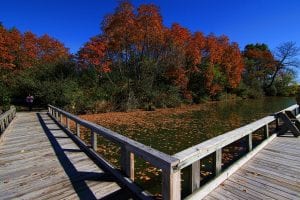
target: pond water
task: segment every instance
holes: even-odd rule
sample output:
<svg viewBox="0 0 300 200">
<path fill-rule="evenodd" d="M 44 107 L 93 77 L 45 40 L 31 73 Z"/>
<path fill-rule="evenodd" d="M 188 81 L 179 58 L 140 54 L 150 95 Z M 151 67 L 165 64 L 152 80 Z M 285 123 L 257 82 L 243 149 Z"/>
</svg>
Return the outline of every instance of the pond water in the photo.
<svg viewBox="0 0 300 200">
<path fill-rule="evenodd" d="M 171 155 L 192 146 L 200 143 L 208 139 L 234 129 L 278 111 L 297 103 L 294 98 L 286 98 L 270 97 L 256 100 L 241 100 L 218 102 L 204 104 L 201 108 L 177 114 L 178 113 L 163 115 L 160 118 L 156 116 L 149 117 L 148 120 L 151 120 L 154 126 L 148 127 L 147 126 L 131 128 L 128 131 L 128 126 L 124 125 L 112 127 L 115 130 L 140 142 L 163 152 Z"/>
<path fill-rule="evenodd" d="M 167 109 L 167 112 L 163 111 L 130 113 L 123 113 L 116 123 L 110 123 L 106 124 L 95 116 L 87 119 L 109 128 L 117 132 L 158 150 L 171 155 L 197 144 L 226 132 L 242 126 L 297 103 L 294 98 L 272 97 L 267 98 L 252 100 L 235 100 L 219 102 L 212 102 L 199 105 L 191 108 L 177 109 Z M 161 185 L 161 171 L 150 164 L 136 157 L 135 166 L 135 182 L 150 192 L 159 196 Z M 98 138 L 98 152 L 113 164 L 118 167 L 119 163 L 120 148 L 116 145 L 102 138 Z M 188 180 L 187 171 L 183 170 L 182 178 L 183 196 L 187 195 Z M 201 166 L 201 170 L 201 175 L 209 173 L 205 168 L 211 168 L 211 160 L 207 159 L 204 163 L 205 167 Z M 119 122 L 126 117 L 132 117 L 126 122 Z M 90 138 L 85 138 L 88 142 Z"/>
</svg>

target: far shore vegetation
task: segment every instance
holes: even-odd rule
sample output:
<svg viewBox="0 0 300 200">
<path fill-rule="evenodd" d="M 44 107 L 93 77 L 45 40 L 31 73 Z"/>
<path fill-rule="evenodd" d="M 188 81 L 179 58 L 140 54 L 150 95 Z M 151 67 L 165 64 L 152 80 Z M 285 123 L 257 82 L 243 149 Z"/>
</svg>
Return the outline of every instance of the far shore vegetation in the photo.
<svg viewBox="0 0 300 200">
<path fill-rule="evenodd" d="M 237 43 L 232 41 L 225 35 L 217 36 L 213 34 L 205 35 L 201 32 L 193 32 L 175 22 L 171 27 L 164 26 L 163 21 L 159 8 L 152 4 L 145 4 L 135 8 L 129 1 L 121 1 L 117 8 L 100 22 L 101 26 L 99 33 L 86 42 L 76 54 L 70 54 L 64 44 L 48 35 L 38 36 L 31 32 L 21 32 L 16 28 L 8 28 L 0 23 L 0 106 L 4 108 L 11 104 L 22 105 L 26 96 L 30 94 L 34 95 L 36 106 L 44 107 L 49 103 L 77 114 L 96 113 L 137 109 L 151 111 L 157 108 L 170 108 L 177 107 L 183 104 L 194 104 L 214 100 L 246 98 L 260 98 L 266 96 L 295 96 L 298 87 L 295 70 L 299 65 L 297 58 L 299 54 L 299 49 L 294 42 L 284 42 L 275 49 L 269 49 L 268 44 L 258 43 L 248 44 L 242 49 Z"/>
</svg>

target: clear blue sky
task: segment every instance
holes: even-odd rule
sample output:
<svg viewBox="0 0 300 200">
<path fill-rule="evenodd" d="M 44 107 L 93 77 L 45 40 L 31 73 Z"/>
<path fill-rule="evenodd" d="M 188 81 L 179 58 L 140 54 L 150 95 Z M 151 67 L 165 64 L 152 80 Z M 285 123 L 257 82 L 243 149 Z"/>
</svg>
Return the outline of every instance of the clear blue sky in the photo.
<svg viewBox="0 0 300 200">
<path fill-rule="evenodd" d="M 201 31 L 206 34 L 213 33 L 217 35 L 225 34 L 233 41 L 237 41 L 242 49 L 246 44 L 259 42 L 268 44 L 272 50 L 281 43 L 287 41 L 295 41 L 300 47 L 300 0 L 143 0 L 132 0 L 131 2 L 136 5 L 144 3 L 153 3 L 159 6 L 166 26 L 170 26 L 173 22 L 177 22 L 193 31 Z M 113 12 L 117 4 L 117 0 L 9 0 L 1 0 L 0 5 L 0 20 L 6 27 L 10 28 L 14 26 L 23 31 L 30 30 L 38 35 L 41 35 L 46 33 L 60 40 L 69 48 L 72 53 L 76 52 L 90 37 L 100 33 L 100 24 L 105 14 Z"/>
</svg>

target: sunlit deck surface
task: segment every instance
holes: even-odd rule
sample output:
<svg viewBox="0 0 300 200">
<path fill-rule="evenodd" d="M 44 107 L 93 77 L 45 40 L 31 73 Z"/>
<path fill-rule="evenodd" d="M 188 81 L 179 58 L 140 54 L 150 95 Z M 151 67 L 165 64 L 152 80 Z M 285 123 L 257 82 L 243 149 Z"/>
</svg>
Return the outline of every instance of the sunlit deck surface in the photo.
<svg viewBox="0 0 300 200">
<path fill-rule="evenodd" d="M 49 116 L 46 112 L 19 112 L 2 137 L 2 141 L 0 144 L 0 199 L 113 199 L 132 199 L 134 198 L 128 190 L 120 185 L 115 177 L 101 168 L 101 166 L 95 164 L 74 142 Z M 268 199 L 300 199 L 300 137 L 297 138 L 288 133 L 283 136 L 274 139 L 251 159 L 214 190 L 205 197 L 205 199 L 245 199 L 249 200 Z"/>
<path fill-rule="evenodd" d="M 131 199 L 131 193 L 119 185 L 114 177 L 97 166 L 59 127 L 45 112 L 37 113 L 19 113 L 4 134 L 3 142 L 0 145 L 0 200 L 9 199 Z"/>
<path fill-rule="evenodd" d="M 285 136 L 277 137 L 236 172 L 226 180 L 213 191 L 204 198 L 207 199 L 245 199 L 249 200 L 268 199 L 276 199 L 280 200 L 291 199 L 300 199 L 300 137 L 296 138 L 287 133 Z"/>
</svg>

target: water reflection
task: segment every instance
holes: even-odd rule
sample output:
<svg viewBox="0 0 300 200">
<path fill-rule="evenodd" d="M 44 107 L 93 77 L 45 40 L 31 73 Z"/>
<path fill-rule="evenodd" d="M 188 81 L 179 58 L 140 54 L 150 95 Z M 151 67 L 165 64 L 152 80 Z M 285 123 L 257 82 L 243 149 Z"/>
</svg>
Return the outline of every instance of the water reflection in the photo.
<svg viewBox="0 0 300 200">
<path fill-rule="evenodd" d="M 164 119 L 153 119 L 157 129 L 150 129 L 146 127 L 142 127 L 135 129 L 136 132 L 132 132 L 128 135 L 134 139 L 161 151 L 171 155 L 208 139 L 244 125 L 248 123 L 295 104 L 294 98 L 263 98 L 265 99 L 253 100 L 242 100 L 210 103 L 206 105 L 204 109 L 190 111 L 178 115 L 164 116 L 173 119 L 167 123 L 163 123 Z M 121 133 L 127 135 L 126 127 L 122 127 Z"/>
</svg>

